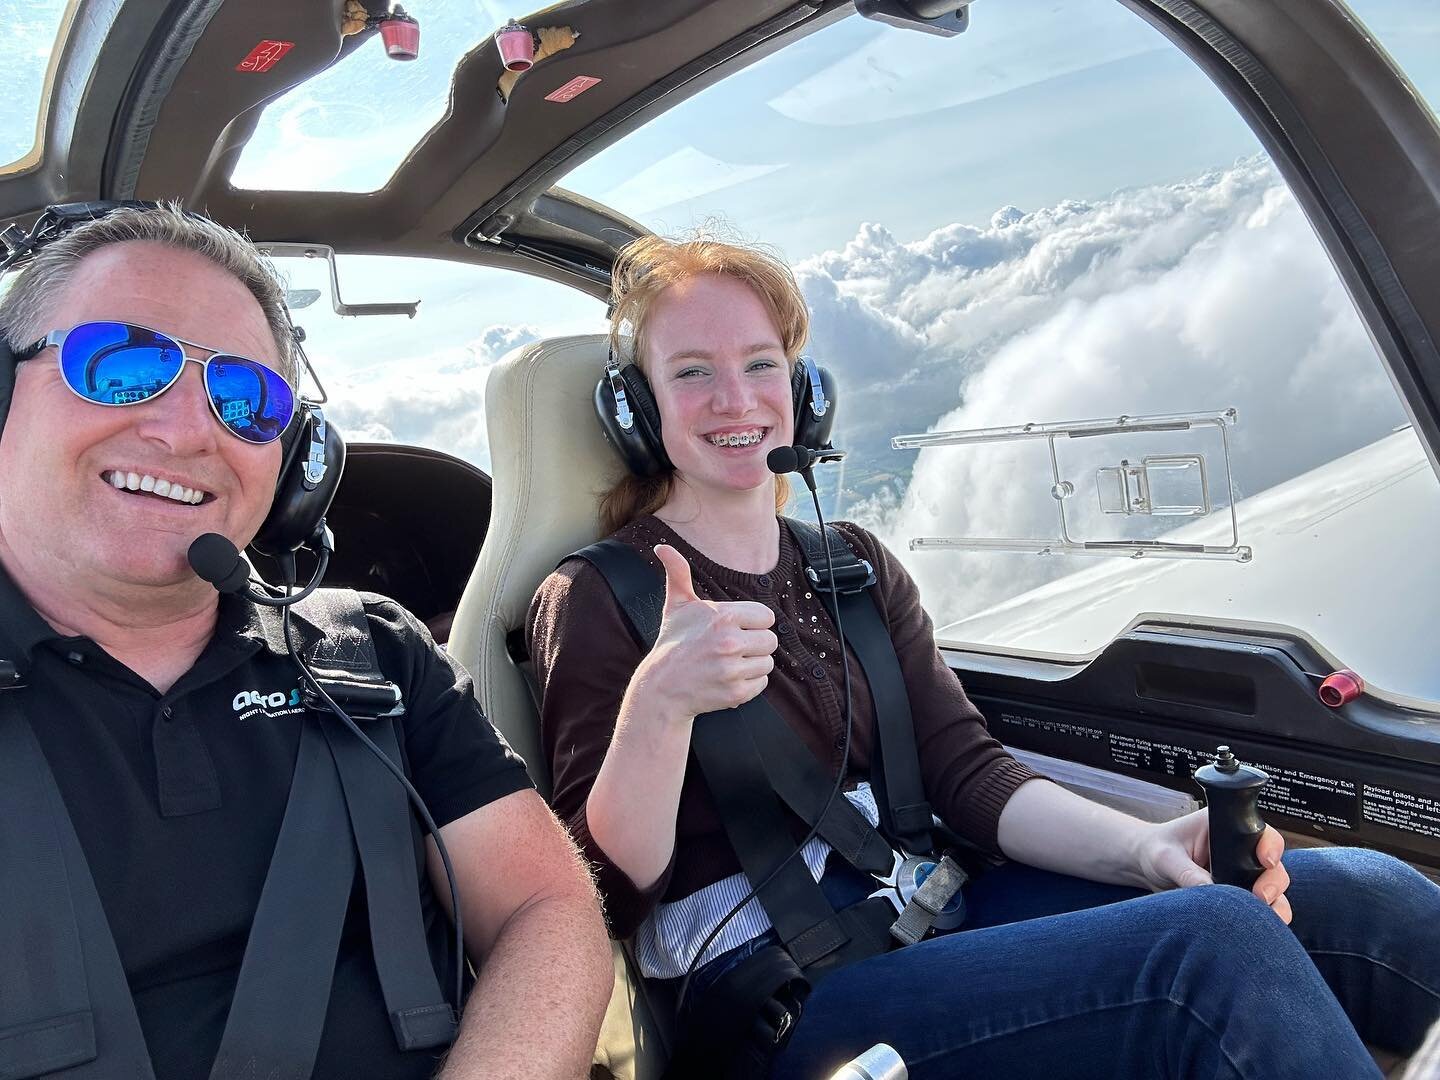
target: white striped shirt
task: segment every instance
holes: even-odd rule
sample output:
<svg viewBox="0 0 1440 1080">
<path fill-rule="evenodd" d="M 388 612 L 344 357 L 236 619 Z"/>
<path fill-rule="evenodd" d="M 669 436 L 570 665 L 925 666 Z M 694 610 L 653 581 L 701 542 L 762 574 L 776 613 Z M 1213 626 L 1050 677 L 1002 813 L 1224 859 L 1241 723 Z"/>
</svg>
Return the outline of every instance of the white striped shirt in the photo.
<svg viewBox="0 0 1440 1080">
<path fill-rule="evenodd" d="M 741 872 L 707 886 L 679 900 L 658 905 L 637 930 L 634 941 L 635 953 L 642 974 L 647 978 L 668 979 L 683 976 L 689 968 L 696 948 L 749 891 L 752 885 Z M 766 932 L 772 925 L 758 899 L 752 899 L 726 925 L 706 949 L 698 967 Z M 801 856 L 817 883 L 832 847 L 817 836 L 806 843 Z M 863 782 L 852 791 L 843 793 L 874 826 L 879 824 L 878 808 L 868 782 Z"/>
</svg>

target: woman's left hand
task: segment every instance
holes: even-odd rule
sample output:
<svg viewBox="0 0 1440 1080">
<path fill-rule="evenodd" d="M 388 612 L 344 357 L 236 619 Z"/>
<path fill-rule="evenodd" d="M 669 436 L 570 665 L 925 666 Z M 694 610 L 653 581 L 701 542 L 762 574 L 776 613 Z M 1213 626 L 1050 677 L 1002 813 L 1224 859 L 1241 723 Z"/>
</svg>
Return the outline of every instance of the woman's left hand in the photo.
<svg viewBox="0 0 1440 1080">
<path fill-rule="evenodd" d="M 1151 826 L 1142 840 L 1137 853 L 1140 871 L 1149 887 L 1157 891 L 1173 888 L 1212 884 L 1212 878 L 1208 870 L 1209 837 L 1207 811 L 1202 809 L 1172 821 Z M 1284 849 L 1284 840 L 1274 828 L 1267 826 L 1256 845 L 1256 857 L 1264 868 L 1252 889 L 1288 925 L 1293 912 L 1285 894 L 1291 880 L 1281 861 Z"/>
</svg>

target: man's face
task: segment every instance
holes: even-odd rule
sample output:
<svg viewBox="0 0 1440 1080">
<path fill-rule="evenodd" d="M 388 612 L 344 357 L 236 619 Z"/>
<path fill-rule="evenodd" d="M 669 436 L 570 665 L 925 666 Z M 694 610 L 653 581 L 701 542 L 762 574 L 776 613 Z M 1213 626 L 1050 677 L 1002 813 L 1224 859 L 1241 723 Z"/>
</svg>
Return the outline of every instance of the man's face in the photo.
<svg viewBox="0 0 1440 1080">
<path fill-rule="evenodd" d="M 178 382 L 153 400 L 121 407 L 105 407 L 79 399 L 63 382 L 53 347 L 18 367 L 11 408 L 0 437 L 0 540 L 21 568 L 86 574 L 116 584 L 170 585 L 194 579 L 185 558 L 189 544 L 201 533 L 218 531 L 242 549 L 255 535 L 271 504 L 282 453 L 279 440 L 261 446 L 248 443 L 224 430 L 209 408 L 200 365 L 187 362 Z M 128 322 L 279 367 L 276 346 L 258 303 L 242 283 L 202 256 L 152 243 L 133 242 L 109 246 L 85 258 L 51 308 L 46 332 L 100 319 Z M 115 473 L 152 477 L 205 492 L 201 502 L 193 505 L 148 492 L 116 488 Z M 186 355 L 205 355 L 186 346 Z"/>
</svg>

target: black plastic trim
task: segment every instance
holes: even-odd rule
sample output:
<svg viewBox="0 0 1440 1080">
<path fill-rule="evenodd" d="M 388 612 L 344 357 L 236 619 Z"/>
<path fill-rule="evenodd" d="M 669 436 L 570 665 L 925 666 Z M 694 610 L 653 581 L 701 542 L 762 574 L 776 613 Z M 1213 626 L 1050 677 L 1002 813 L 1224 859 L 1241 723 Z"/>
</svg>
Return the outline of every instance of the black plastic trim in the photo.
<svg viewBox="0 0 1440 1080">
<path fill-rule="evenodd" d="M 163 36 L 153 40 L 144 60 L 137 66 L 138 76 L 127 89 L 119 109 L 102 178 L 101 198 L 133 199 L 152 131 L 169 92 L 212 18 L 219 12 L 225 0 L 178 0 L 167 17 Z"/>
<path fill-rule="evenodd" d="M 963 656 L 947 656 L 995 737 L 1009 746 L 1062 758 L 1198 796 L 1190 775 L 1224 743 L 1240 757 L 1272 772 L 1272 785 L 1262 807 L 1271 823 L 1318 839 L 1373 847 L 1440 867 L 1440 713 L 1406 708 L 1367 694 L 1336 710 L 1321 704 L 1314 690 L 1327 670 L 1313 647 L 1298 636 L 1219 634 L 1158 626 L 1137 628 L 1113 642 L 1092 661 L 1060 678 L 1040 662 L 1046 678 L 1031 678 L 1018 663 L 1003 671 L 966 669 Z"/>
</svg>

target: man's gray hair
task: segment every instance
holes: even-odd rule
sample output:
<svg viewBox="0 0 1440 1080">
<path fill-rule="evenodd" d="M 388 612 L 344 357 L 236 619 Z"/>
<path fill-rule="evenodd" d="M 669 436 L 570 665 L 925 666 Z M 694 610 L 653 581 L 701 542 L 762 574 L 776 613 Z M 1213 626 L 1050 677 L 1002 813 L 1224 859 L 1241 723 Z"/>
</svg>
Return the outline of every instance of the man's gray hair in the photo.
<svg viewBox="0 0 1440 1080">
<path fill-rule="evenodd" d="M 296 352 L 286 305 L 286 287 L 271 264 L 244 235 L 208 219 L 187 214 L 178 203 L 166 203 L 153 208 L 123 208 L 76 227 L 62 237 L 43 246 L 0 300 L 0 330 L 12 351 L 27 347 L 56 327 L 48 325 L 53 304 L 68 285 L 81 259 L 111 244 L 135 241 L 150 242 L 200 254 L 240 281 L 256 299 L 266 319 L 276 345 L 281 372 L 293 386 L 299 385 Z"/>
</svg>

